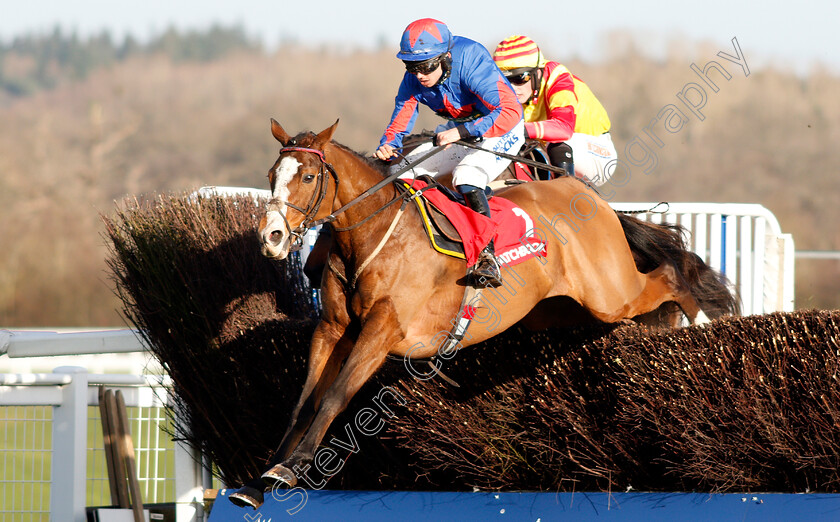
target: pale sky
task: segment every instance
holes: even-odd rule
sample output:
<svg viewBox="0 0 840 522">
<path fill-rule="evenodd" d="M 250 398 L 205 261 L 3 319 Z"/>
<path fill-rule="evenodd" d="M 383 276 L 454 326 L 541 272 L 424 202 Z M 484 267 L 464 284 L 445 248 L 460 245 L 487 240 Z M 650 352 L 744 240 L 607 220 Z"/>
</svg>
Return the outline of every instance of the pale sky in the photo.
<svg viewBox="0 0 840 522">
<path fill-rule="evenodd" d="M 117 0 L 31 0 L 23 2 L 0 0 L 0 41 L 7 43 L 16 35 L 35 32 L 43 35 L 59 24 L 63 30 L 85 36 L 107 29 L 120 40 L 127 32 L 142 40 L 174 26 L 180 29 L 205 29 L 211 24 L 240 25 L 252 36 L 260 38 L 269 48 L 282 40 L 292 40 L 305 45 L 336 44 L 372 49 L 383 42 L 396 48 L 403 28 L 414 19 L 433 16 L 448 24 L 453 33 L 472 38 L 490 47 L 510 34 L 525 34 L 535 39 L 552 59 L 561 60 L 578 57 L 595 60 L 602 55 L 604 37 L 610 31 L 624 29 L 643 36 L 644 50 L 654 56 L 662 56 L 669 41 L 678 40 L 690 45 L 706 41 L 721 50 L 731 50 L 731 40 L 735 36 L 752 68 L 772 63 L 806 73 L 814 62 L 820 62 L 840 73 L 840 2 L 825 0 L 747 2 L 716 0 L 685 2 L 603 0 L 596 2 L 552 0 L 487 0 L 452 2 L 429 2 L 429 7 L 420 7 L 421 2 L 390 2 L 366 0 L 312 0 L 307 2 L 272 0 L 150 0 L 125 2 Z"/>
</svg>

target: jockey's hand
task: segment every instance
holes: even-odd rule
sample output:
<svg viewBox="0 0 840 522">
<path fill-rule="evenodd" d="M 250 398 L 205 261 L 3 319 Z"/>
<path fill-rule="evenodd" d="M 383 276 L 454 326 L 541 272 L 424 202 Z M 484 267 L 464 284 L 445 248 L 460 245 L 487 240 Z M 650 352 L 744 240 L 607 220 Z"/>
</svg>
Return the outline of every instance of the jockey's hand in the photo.
<svg viewBox="0 0 840 522">
<path fill-rule="evenodd" d="M 383 144 L 374 152 L 374 157 L 381 160 L 388 160 L 393 157 L 398 156 L 394 148 L 388 144 Z"/>
<path fill-rule="evenodd" d="M 458 128 L 452 128 L 436 134 L 434 142 L 436 146 L 445 146 L 451 143 L 457 142 L 460 138 L 460 134 Z"/>
</svg>

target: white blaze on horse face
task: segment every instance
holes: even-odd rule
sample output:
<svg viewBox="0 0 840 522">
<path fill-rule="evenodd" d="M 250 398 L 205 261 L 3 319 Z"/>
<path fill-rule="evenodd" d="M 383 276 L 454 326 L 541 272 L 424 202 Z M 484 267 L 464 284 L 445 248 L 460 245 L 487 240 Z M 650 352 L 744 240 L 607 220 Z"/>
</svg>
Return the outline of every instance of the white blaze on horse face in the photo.
<svg viewBox="0 0 840 522">
<path fill-rule="evenodd" d="M 285 213 L 285 204 L 290 194 L 288 189 L 288 185 L 297 173 L 299 168 L 302 164 L 292 157 L 283 158 L 275 171 L 276 177 L 274 190 L 272 196 L 280 201 Z"/>
<path fill-rule="evenodd" d="M 263 252 L 265 256 L 282 259 L 288 256 L 290 231 L 286 223 L 286 202 L 290 195 L 288 185 L 298 172 L 301 163 L 292 157 L 285 157 L 280 162 L 275 171 L 275 182 L 272 197 L 278 204 L 276 208 L 267 210 L 265 217 L 266 223 L 262 232 L 263 240 Z M 275 242 L 270 240 L 271 235 L 277 231 L 280 235 L 280 240 Z"/>
</svg>

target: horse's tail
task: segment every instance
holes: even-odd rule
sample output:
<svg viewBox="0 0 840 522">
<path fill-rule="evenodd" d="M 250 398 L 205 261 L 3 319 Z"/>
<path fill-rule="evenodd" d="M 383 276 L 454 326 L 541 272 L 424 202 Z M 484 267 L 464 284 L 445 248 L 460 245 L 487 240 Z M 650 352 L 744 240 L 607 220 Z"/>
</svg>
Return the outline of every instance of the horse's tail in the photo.
<svg viewBox="0 0 840 522">
<path fill-rule="evenodd" d="M 643 273 L 652 271 L 665 261 L 670 260 L 674 262 L 689 286 L 691 293 L 707 316 L 711 319 L 725 315 L 740 315 L 740 306 L 738 300 L 729 290 L 726 277 L 706 264 L 699 256 L 688 250 L 684 239 L 685 229 L 678 225 L 649 223 L 627 214 L 616 212 L 634 257 L 638 270 Z"/>
</svg>

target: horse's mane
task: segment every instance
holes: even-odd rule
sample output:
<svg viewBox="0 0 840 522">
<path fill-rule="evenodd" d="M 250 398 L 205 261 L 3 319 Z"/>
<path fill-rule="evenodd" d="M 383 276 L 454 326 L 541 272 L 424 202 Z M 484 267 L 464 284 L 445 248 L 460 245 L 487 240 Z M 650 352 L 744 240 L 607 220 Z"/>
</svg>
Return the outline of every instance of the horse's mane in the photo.
<svg viewBox="0 0 840 522">
<path fill-rule="evenodd" d="M 388 170 L 391 164 L 387 162 L 377 159 L 366 153 L 360 153 L 342 144 L 335 141 L 331 141 L 332 145 L 340 149 L 353 155 L 364 162 L 375 170 L 381 173 L 383 177 L 387 177 L 389 173 Z"/>
<path fill-rule="evenodd" d="M 332 140 L 330 144 L 352 155 L 361 160 L 375 170 L 381 173 L 383 177 L 387 177 L 390 164 L 375 158 L 366 153 L 360 153 L 336 141 Z M 316 136 L 314 132 L 310 131 L 305 131 L 300 133 L 291 139 L 289 143 L 298 143 L 307 138 L 313 138 Z"/>
</svg>

